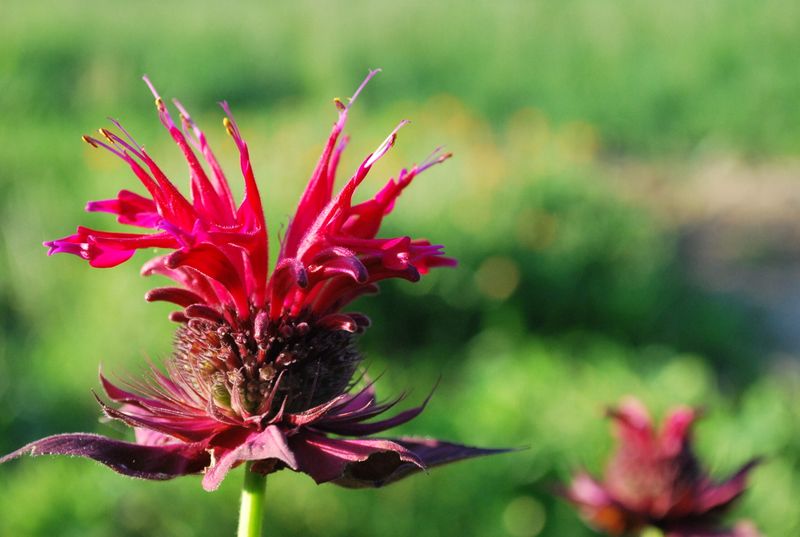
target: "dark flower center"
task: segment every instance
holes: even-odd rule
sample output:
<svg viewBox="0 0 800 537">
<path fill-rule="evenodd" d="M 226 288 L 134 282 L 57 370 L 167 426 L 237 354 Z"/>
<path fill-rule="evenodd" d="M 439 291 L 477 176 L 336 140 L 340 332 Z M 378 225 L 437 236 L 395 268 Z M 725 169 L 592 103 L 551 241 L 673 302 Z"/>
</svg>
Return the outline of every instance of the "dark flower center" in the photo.
<svg viewBox="0 0 800 537">
<path fill-rule="evenodd" d="M 241 417 L 245 414 L 257 415 L 277 412 L 282 406 L 286 412 L 297 413 L 321 404 L 343 393 L 348 389 L 361 357 L 355 348 L 353 333 L 320 327 L 310 318 L 284 319 L 255 328 L 251 322 L 235 329 L 225 322 L 194 318 L 178 329 L 175 339 L 175 350 L 169 366 L 172 379 L 189 385 L 193 391 L 227 415 Z"/>
</svg>

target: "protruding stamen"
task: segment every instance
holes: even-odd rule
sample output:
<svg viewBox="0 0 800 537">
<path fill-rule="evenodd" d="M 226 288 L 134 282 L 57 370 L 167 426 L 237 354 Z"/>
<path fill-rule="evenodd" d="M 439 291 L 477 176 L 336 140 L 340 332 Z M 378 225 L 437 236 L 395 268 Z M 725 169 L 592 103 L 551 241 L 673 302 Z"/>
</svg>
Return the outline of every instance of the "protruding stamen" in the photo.
<svg viewBox="0 0 800 537">
<path fill-rule="evenodd" d="M 234 136 L 235 136 L 235 131 L 234 127 L 232 123 L 228 117 L 224 117 L 226 118 L 223 118 L 223 124 L 225 128 L 229 135 Z"/>
<path fill-rule="evenodd" d="M 450 152 L 440 154 L 440 151 L 444 148 L 440 146 L 435 149 L 432 153 L 417 166 L 417 173 L 420 173 L 435 165 L 442 163 L 454 155 Z"/>
<path fill-rule="evenodd" d="M 138 143 L 132 136 L 122 125 L 119 121 L 111 117 L 108 117 L 108 120 L 112 122 L 128 139 L 132 145 L 141 148 L 141 144 Z"/>
<path fill-rule="evenodd" d="M 363 167 L 368 168 L 372 166 L 376 161 L 383 157 L 394 144 L 397 137 L 397 133 L 401 128 L 410 123 L 410 120 L 402 120 L 389 135 L 364 163 Z"/>
<path fill-rule="evenodd" d="M 378 69 L 370 70 L 367 76 L 361 84 L 350 98 L 348 104 L 346 108 L 349 109 L 358 97 L 360 93 L 373 77 L 382 71 L 379 67 Z"/>
<path fill-rule="evenodd" d="M 143 75 L 142 79 L 146 84 L 155 98 L 156 98 L 156 101 L 160 100 L 160 97 L 157 91 L 147 75 Z"/>
</svg>

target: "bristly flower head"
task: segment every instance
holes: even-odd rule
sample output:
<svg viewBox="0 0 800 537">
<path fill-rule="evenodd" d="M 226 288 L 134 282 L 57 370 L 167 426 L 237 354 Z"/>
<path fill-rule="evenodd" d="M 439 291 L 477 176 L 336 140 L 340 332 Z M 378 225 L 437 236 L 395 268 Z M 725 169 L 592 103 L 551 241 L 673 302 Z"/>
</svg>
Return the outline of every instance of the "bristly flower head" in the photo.
<svg viewBox="0 0 800 537">
<path fill-rule="evenodd" d="M 74 235 L 46 243 L 50 253 L 71 253 L 88 261 L 92 267 L 112 267 L 127 261 L 139 249 L 160 248 L 172 251 L 146 262 L 141 272 L 166 276 L 179 285 L 151 290 L 146 297 L 148 301 L 168 301 L 182 308 L 170 316 L 178 324 L 174 353 L 165 364 L 166 372 L 152 366 L 149 377 L 118 388 L 101 375 L 104 391 L 119 407 L 101 404 L 105 415 L 135 428 L 136 444 L 88 434 L 65 434 L 38 440 L 5 457 L 0 463 L 23 454 L 67 454 L 93 458 L 124 474 L 148 479 L 164 479 L 204 471 L 203 487 L 213 491 L 231 468 L 245 461 L 256 461 L 252 469 L 266 474 L 284 468 L 306 473 L 320 483 L 331 481 L 347 486 L 380 486 L 418 470 L 459 459 L 496 452 L 430 440 L 364 438 L 410 420 L 422 411 L 420 406 L 379 421 L 372 420 L 398 402 L 377 403 L 371 383 L 357 390 L 360 355 L 355 347 L 355 336 L 369 326 L 366 316 L 341 310 L 356 297 L 377 291 L 377 282 L 391 277 L 415 281 L 432 267 L 455 265 L 436 244 L 408 237 L 376 238 L 383 218 L 391 211 L 398 196 L 418 174 L 450 157 L 437 151 L 421 164 L 402 171 L 367 201 L 353 205 L 353 195 L 374 164 L 392 147 L 403 122 L 363 161 L 339 193 L 334 195 L 335 172 L 348 138 L 341 136 L 351 104 L 376 72 L 372 70 L 347 104 L 336 100 L 339 115 L 285 235 L 274 270 L 269 271 L 267 228 L 248 150 L 226 102 L 224 126 L 238 148 L 245 188 L 243 202 L 237 206 L 226 178 L 205 137 L 179 102 L 180 128 L 151 83 L 159 117 L 188 163 L 192 198 L 185 197 L 147 153 L 115 120 L 120 134 L 101 128 L 102 139 L 83 137 L 90 146 L 104 148 L 125 162 L 144 186 L 147 196 L 123 190 L 113 199 L 88 203 L 87 210 L 116 214 L 118 222 L 151 231 L 122 233 L 79 227 Z"/>
<path fill-rule="evenodd" d="M 731 530 L 719 529 L 719 516 L 745 491 L 747 475 L 758 461 L 752 460 L 724 482 L 716 483 L 703 471 L 691 446 L 691 429 L 698 416 L 698 411 L 685 407 L 677 407 L 667 416 L 661 430 L 655 430 L 645 407 L 638 400 L 628 399 L 620 407 L 609 410 L 608 414 L 613 419 L 618 443 L 617 451 L 606 467 L 604 480 L 599 482 L 585 472 L 578 473 L 564 495 L 576 506 L 590 525 L 610 535 L 634 534 L 648 526 L 657 527 L 670 537 L 758 537 L 758 533 L 748 524 L 740 524 Z"/>
</svg>

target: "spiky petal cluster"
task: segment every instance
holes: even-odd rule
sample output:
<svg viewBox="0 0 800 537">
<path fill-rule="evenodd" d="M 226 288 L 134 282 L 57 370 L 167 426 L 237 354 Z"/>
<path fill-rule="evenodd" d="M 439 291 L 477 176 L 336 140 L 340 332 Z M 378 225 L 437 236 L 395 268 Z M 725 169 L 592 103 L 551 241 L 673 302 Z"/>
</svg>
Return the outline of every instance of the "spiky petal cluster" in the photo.
<svg viewBox="0 0 800 537">
<path fill-rule="evenodd" d="M 285 236 L 274 271 L 269 275 L 267 226 L 247 147 L 226 103 L 221 103 L 226 115 L 224 125 L 238 148 L 245 187 L 244 201 L 236 207 L 228 182 L 204 135 L 178 101 L 182 129 L 177 126 L 165 104 L 151 84 L 159 116 L 188 163 L 192 198 L 187 200 L 147 153 L 116 121 L 122 136 L 102 128 L 103 140 L 86 136 L 84 140 L 93 146 L 105 148 L 127 163 L 149 194 L 148 198 L 123 189 L 115 199 L 87 203 L 87 210 L 114 213 L 120 223 L 154 230 L 148 233 L 120 233 L 79 227 L 74 235 L 46 243 L 50 254 L 63 252 L 78 255 L 95 267 L 112 267 L 127 261 L 138 249 L 161 248 L 175 251 L 149 261 L 143 268 L 143 274 L 161 274 L 178 282 L 182 287 L 155 289 L 146 297 L 150 300 L 167 300 L 185 308 L 197 305 L 212 309 L 234 327 L 265 311 L 261 321 L 277 322 L 283 316 L 294 317 L 309 311 L 324 324 L 354 331 L 359 319 L 347 319 L 336 312 L 356 297 L 376 290 L 375 284 L 382 279 L 397 277 L 415 281 L 432 267 L 456 264 L 442 255 L 442 247 L 408 237 L 376 238 L 384 216 L 393 209 L 395 200 L 420 172 L 450 157 L 436 152 L 420 165 L 403 170 L 368 201 L 353 205 L 353 195 L 374 164 L 394 145 L 398 130 L 408 122 L 401 122 L 381 145 L 363 161 L 341 191 L 334 196 L 333 188 L 338 164 L 348 138 L 340 140 L 350 106 L 376 71 L 372 71 L 346 106 L 338 100 L 339 116 Z M 191 311 L 175 316 L 178 321 L 192 316 Z M 208 174 L 196 154 L 202 155 Z"/>
<path fill-rule="evenodd" d="M 675 408 L 667 417 L 660 431 L 655 430 L 645 407 L 638 400 L 628 399 L 620 407 L 609 410 L 609 416 L 613 419 L 619 446 L 606 468 L 604 479 L 601 483 L 585 472 L 578 473 L 564 495 L 580 510 L 583 517 L 594 527 L 610 535 L 634 534 L 648 526 L 658 527 L 669 537 L 758 537 L 758 533 L 748 524 L 741 524 L 730 530 L 719 529 L 719 517 L 745 490 L 747 474 L 758 461 L 752 460 L 724 482 L 716 483 L 702 470 L 691 445 L 691 427 L 699 415 L 695 410 L 685 407 Z"/>
<path fill-rule="evenodd" d="M 436 152 L 422 164 L 402 171 L 370 200 L 354 205 L 353 194 L 376 162 L 394 145 L 400 124 L 360 165 L 338 194 L 333 192 L 336 170 L 347 139 L 340 139 L 350 106 L 373 74 L 373 70 L 346 105 L 336 100 L 339 116 L 283 240 L 274 270 L 269 272 L 267 227 L 247 147 L 226 103 L 224 125 L 237 146 L 245 185 L 243 202 L 237 207 L 227 180 L 204 135 L 179 103 L 180 129 L 150 82 L 160 119 L 184 155 L 190 174 L 191 199 L 184 197 L 143 148 L 115 121 L 121 135 L 102 128 L 103 139 L 83 137 L 88 144 L 106 149 L 124 161 L 146 189 L 148 197 L 124 189 L 113 199 L 88 203 L 87 210 L 114 213 L 120 223 L 152 230 L 148 232 L 120 233 L 79 227 L 75 234 L 47 243 L 50 254 L 62 252 L 78 255 L 95 267 L 112 267 L 127 261 L 138 249 L 159 248 L 173 251 L 147 262 L 142 273 L 165 275 L 180 286 L 154 289 L 145 298 L 171 302 L 183 308 L 170 316 L 179 323 L 174 354 L 166 363 L 166 373 L 153 366 L 148 377 L 119 388 L 100 375 L 105 392 L 118 408 L 101 403 L 105 414 L 136 429 L 136 444 L 88 434 L 65 434 L 38 440 L 3 458 L 0 463 L 24 454 L 67 454 L 93 458 L 126 475 L 157 480 L 204 471 L 203 487 L 213 491 L 231 468 L 245 461 L 255 461 L 254 470 L 265 473 L 287 468 L 308 474 L 320 483 L 329 481 L 348 486 L 380 486 L 423 468 L 465 458 L 496 452 L 430 440 L 363 438 L 413 419 L 424 407 L 412 408 L 387 419 L 373 420 L 399 402 L 378 403 L 371 383 L 356 391 L 354 376 L 361 358 L 354 346 L 354 335 L 369 325 L 365 316 L 340 310 L 356 297 L 376 290 L 376 283 L 391 277 L 414 281 L 431 268 L 455 263 L 442 255 L 442 247 L 407 237 L 377 238 L 379 227 L 400 194 L 419 173 L 450 156 Z"/>
</svg>

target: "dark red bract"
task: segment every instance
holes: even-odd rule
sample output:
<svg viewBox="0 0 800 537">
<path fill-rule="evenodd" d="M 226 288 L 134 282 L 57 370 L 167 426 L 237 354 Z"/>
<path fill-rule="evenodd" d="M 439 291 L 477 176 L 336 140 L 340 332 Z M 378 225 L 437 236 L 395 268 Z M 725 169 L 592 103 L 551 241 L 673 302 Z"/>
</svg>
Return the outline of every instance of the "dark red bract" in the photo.
<svg viewBox="0 0 800 537">
<path fill-rule="evenodd" d="M 758 533 L 747 524 L 741 524 L 730 530 L 719 529 L 719 517 L 745 490 L 747 474 L 758 461 L 751 461 L 726 480 L 717 484 L 703 471 L 691 447 L 691 428 L 698 415 L 695 410 L 685 407 L 674 408 L 667 417 L 660 431 L 655 430 L 646 409 L 637 400 L 629 399 L 618 408 L 609 411 L 609 416 L 613 419 L 619 444 L 615 454 L 607 465 L 603 482 L 598 481 L 585 472 L 578 473 L 564 495 L 576 506 L 590 525 L 611 535 L 633 534 L 648 526 L 658 527 L 669 537 L 758 537 Z"/>
<path fill-rule="evenodd" d="M 121 224 L 148 229 L 127 234 L 79 227 L 75 234 L 47 243 L 50 253 L 73 253 L 96 267 L 112 267 L 128 261 L 138 249 L 160 248 L 173 251 L 146 262 L 142 273 L 165 275 L 179 285 L 150 290 L 146 300 L 172 302 L 181 308 L 170 316 L 178 325 L 174 352 L 162 370 L 152 365 L 149 377 L 116 386 L 100 375 L 105 394 L 119 406 L 101 403 L 105 415 L 135 428 L 136 444 L 90 434 L 63 434 L 36 441 L 3 458 L 0 463 L 23 455 L 66 454 L 92 458 L 128 476 L 160 480 L 203 471 L 203 487 L 213 491 L 229 470 L 245 461 L 254 461 L 253 469 L 264 474 L 287 468 L 308 474 L 319 483 L 331 481 L 344 486 L 380 486 L 424 468 L 465 458 L 498 452 L 425 439 L 367 437 L 408 421 L 420 413 L 424 405 L 375 421 L 402 398 L 379 404 L 372 385 L 357 376 L 361 357 L 355 347 L 355 337 L 369 325 L 363 314 L 341 311 L 354 298 L 377 291 L 377 282 L 391 277 L 415 281 L 432 267 L 455 265 L 436 244 L 407 237 L 377 238 L 382 219 L 393 209 L 396 199 L 418 174 L 450 157 L 435 151 L 428 159 L 390 179 L 372 199 L 353 205 L 353 195 L 374 164 L 392 147 L 403 122 L 362 163 L 336 196 L 333 191 L 337 165 L 348 139 L 340 139 L 350 106 L 376 71 L 372 71 L 347 104 L 336 101 L 340 114 L 283 239 L 275 268 L 269 271 L 267 226 L 247 147 L 226 103 L 224 125 L 237 146 L 245 186 L 243 203 L 236 205 L 227 180 L 205 137 L 178 101 L 181 129 L 149 81 L 161 120 L 189 164 L 191 198 L 186 198 L 135 140 L 115 121 L 121 135 L 101 128 L 104 140 L 84 136 L 86 143 L 108 150 L 129 165 L 148 195 L 123 190 L 113 199 L 88 203 L 87 210 L 113 213 Z"/>
</svg>

